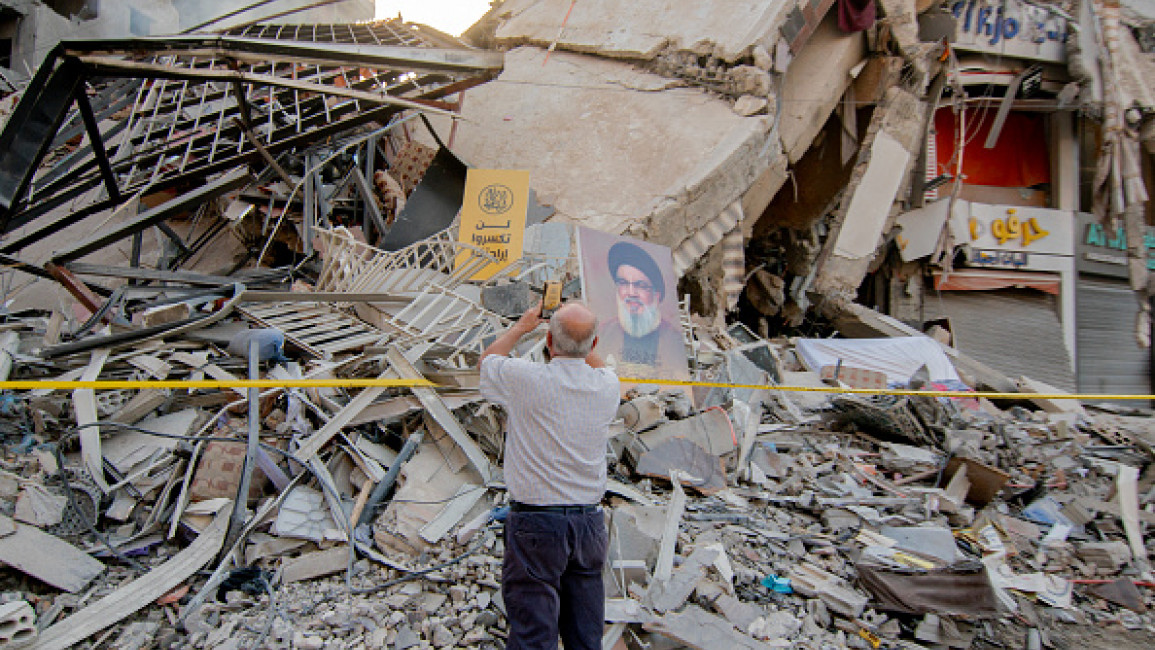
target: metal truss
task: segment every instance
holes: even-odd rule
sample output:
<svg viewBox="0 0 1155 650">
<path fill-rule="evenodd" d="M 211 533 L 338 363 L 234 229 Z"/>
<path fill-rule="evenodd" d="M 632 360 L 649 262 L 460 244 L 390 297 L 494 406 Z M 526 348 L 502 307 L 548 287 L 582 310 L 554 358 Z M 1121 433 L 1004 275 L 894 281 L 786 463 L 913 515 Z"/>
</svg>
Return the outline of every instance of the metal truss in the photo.
<svg viewBox="0 0 1155 650">
<path fill-rule="evenodd" d="M 371 123 L 385 123 L 401 110 L 450 111 L 457 107 L 443 99 L 492 78 L 502 67 L 501 53 L 461 48 L 395 20 L 355 25 L 251 25 L 224 34 L 63 42 L 45 59 L 0 135 L 0 237 L 33 223 L 24 235 L 0 242 L 0 253 L 10 254 L 101 211 L 118 206 L 136 195 L 173 190 L 179 193 L 204 186 L 233 188 L 233 183 L 213 182 L 218 178 L 235 178 L 246 170 L 279 169 L 276 158 Z M 164 222 L 154 213 L 145 227 Z M 162 208 L 164 217 L 176 213 Z"/>
</svg>

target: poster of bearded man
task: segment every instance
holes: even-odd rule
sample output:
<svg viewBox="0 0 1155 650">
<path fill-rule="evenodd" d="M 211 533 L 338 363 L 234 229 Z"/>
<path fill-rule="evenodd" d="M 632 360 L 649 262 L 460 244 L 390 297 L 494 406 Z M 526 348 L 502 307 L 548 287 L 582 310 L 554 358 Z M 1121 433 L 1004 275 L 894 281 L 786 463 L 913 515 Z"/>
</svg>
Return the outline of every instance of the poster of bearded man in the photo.
<svg viewBox="0 0 1155 650">
<path fill-rule="evenodd" d="M 598 341 L 595 349 L 616 371 L 620 377 L 683 380 L 690 379 L 685 340 L 680 322 L 672 255 L 668 247 L 627 237 L 614 235 L 587 228 L 578 228 L 578 243 L 580 251 L 582 294 L 586 303 L 599 318 Z"/>
</svg>

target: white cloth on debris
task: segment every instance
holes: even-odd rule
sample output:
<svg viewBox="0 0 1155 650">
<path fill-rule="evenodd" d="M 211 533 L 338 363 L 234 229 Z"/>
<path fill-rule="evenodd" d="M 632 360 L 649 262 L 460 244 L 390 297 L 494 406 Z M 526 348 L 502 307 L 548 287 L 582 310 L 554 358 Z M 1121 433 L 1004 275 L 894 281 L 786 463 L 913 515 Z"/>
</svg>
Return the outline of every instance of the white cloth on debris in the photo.
<svg viewBox="0 0 1155 650">
<path fill-rule="evenodd" d="M 914 373 L 924 364 L 927 368 L 931 381 L 937 383 L 959 382 L 960 378 L 951 362 L 937 342 L 930 338 L 918 336 L 874 339 L 798 339 L 796 346 L 796 351 L 810 371 L 819 372 L 822 367 L 837 365 L 840 359 L 843 366 L 866 369 L 886 373 L 888 385 L 906 384 Z"/>
</svg>

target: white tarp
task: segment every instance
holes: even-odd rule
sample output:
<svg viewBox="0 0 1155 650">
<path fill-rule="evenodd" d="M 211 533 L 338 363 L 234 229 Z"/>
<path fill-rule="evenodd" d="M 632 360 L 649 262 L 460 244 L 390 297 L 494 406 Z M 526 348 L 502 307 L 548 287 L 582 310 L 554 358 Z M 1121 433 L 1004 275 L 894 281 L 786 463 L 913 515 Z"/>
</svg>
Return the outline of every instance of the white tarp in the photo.
<svg viewBox="0 0 1155 650">
<path fill-rule="evenodd" d="M 936 383 L 957 382 L 961 381 L 954 367 L 937 342 L 927 336 L 871 339 L 798 339 L 796 346 L 797 353 L 811 371 L 818 372 L 822 367 L 835 365 L 841 360 L 843 366 L 873 370 L 886 373 L 888 384 L 906 384 L 912 375 L 923 365 L 927 367 L 931 380 Z"/>
</svg>

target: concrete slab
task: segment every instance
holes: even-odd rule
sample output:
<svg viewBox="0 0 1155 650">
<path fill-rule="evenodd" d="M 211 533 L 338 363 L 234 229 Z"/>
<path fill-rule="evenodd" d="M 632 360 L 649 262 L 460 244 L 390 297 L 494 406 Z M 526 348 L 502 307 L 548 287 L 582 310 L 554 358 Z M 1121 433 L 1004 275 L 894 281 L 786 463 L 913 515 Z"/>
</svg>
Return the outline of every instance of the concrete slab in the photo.
<svg viewBox="0 0 1155 650">
<path fill-rule="evenodd" d="M 791 164 L 797 163 L 820 131 L 853 79 L 849 71 L 867 55 L 864 33 L 845 34 L 839 30 L 832 12 L 820 24 L 801 51 L 790 63 L 783 80 L 781 120 L 779 126 L 782 144 Z"/>
<path fill-rule="evenodd" d="M 779 154 L 775 145 L 767 146 L 771 116 L 742 117 L 734 113 L 727 100 L 704 91 L 677 86 L 680 82 L 648 73 L 626 63 L 600 57 L 554 51 L 544 67 L 545 51 L 535 47 L 521 47 L 506 53 L 505 69 L 496 80 L 469 90 L 451 148 L 468 165 L 484 168 L 530 169 L 530 181 L 542 202 L 558 209 L 552 220 L 575 223 L 615 234 L 627 232 L 673 248 L 690 237 L 749 189 Z M 433 120 L 440 134 L 450 133 L 447 121 Z"/>
<path fill-rule="evenodd" d="M 500 15 L 506 17 L 496 31 L 497 42 L 507 45 L 529 43 L 547 45 L 557 38 L 558 48 L 597 53 L 605 56 L 651 59 L 667 48 L 717 56 L 730 63 L 759 46 L 771 53 L 780 36 L 779 29 L 796 2 L 792 0 L 703 0 L 687 3 L 677 3 L 675 11 L 665 0 L 584 0 L 571 7 L 571 0 L 509 0 L 501 8 Z M 559 30 L 564 20 L 566 24 L 559 37 Z"/>
</svg>

